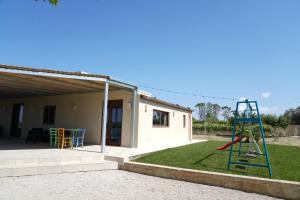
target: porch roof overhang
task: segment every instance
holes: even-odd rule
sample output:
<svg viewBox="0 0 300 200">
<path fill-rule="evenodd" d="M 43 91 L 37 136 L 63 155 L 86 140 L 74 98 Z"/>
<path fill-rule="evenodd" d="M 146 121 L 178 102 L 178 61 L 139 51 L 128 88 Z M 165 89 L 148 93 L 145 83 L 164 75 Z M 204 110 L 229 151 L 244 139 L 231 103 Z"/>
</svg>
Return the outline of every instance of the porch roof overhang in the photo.
<svg viewBox="0 0 300 200">
<path fill-rule="evenodd" d="M 131 84 L 111 78 L 110 76 L 107 76 L 95 74 L 89 74 L 77 72 L 70 72 L 53 70 L 33 68 L 29 67 L 24 67 L 0 64 L 0 99 L 11 98 L 36 97 L 41 96 L 48 96 L 68 94 L 74 94 L 95 92 L 99 92 L 104 91 L 105 85 L 105 81 L 109 83 L 110 90 L 135 90 L 138 88 Z"/>
</svg>

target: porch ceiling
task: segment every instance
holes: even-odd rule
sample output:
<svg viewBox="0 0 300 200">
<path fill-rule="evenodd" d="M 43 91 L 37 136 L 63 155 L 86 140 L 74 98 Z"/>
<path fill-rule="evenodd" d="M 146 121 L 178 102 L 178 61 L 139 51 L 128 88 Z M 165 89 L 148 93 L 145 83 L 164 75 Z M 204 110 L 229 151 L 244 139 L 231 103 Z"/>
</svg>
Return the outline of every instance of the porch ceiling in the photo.
<svg viewBox="0 0 300 200">
<path fill-rule="evenodd" d="M 110 78 L 108 76 L 83 74 L 75 72 L 71 72 L 55 71 L 11 66 L 3 65 L 0 64 L 0 99 L 9 98 L 35 97 L 38 96 L 47 96 L 67 94 L 74 94 L 81 93 L 98 92 L 104 90 L 104 82 Z M 122 86 L 110 84 L 110 90 L 118 90 L 122 89 Z"/>
</svg>

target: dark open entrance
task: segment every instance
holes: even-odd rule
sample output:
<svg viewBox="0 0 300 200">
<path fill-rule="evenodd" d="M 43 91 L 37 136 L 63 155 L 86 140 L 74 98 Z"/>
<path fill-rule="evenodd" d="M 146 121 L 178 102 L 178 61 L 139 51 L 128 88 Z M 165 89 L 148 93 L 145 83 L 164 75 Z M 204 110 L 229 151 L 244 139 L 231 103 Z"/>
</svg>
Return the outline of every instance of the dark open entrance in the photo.
<svg viewBox="0 0 300 200">
<path fill-rule="evenodd" d="M 16 137 L 20 137 L 21 135 L 21 131 L 23 119 L 24 105 L 23 103 L 17 103 L 19 104 L 14 104 L 12 110 L 12 119 L 11 123 L 10 136 Z"/>
<path fill-rule="evenodd" d="M 108 102 L 108 114 L 107 127 L 106 144 L 114 146 L 119 146 L 121 145 L 122 129 L 122 125 L 123 105 L 123 101 L 121 100 L 111 100 L 109 101 Z"/>
</svg>

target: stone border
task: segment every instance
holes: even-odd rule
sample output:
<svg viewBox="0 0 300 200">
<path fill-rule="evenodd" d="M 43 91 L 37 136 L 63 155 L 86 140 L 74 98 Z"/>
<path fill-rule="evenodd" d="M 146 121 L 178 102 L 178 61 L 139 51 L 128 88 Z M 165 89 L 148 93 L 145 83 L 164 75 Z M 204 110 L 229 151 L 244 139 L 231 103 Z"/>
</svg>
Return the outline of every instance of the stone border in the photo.
<svg viewBox="0 0 300 200">
<path fill-rule="evenodd" d="M 190 182 L 222 187 L 227 188 L 239 190 L 251 193 L 255 193 L 259 194 L 266 195 L 278 198 L 289 199 L 300 199 L 300 183 L 298 182 L 286 181 L 252 177 L 220 173 L 194 170 L 172 167 L 157 165 L 140 163 L 136 162 L 124 162 L 124 165 L 119 165 L 120 169 L 132 172 L 148 175 L 177 180 Z"/>
</svg>

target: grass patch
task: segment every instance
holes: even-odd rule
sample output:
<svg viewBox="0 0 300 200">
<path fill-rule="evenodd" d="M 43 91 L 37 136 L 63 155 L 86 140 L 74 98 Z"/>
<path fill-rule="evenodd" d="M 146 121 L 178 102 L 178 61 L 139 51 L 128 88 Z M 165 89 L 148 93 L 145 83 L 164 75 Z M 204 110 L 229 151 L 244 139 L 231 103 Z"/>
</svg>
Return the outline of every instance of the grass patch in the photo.
<svg viewBox="0 0 300 200">
<path fill-rule="evenodd" d="M 236 166 L 232 165 L 231 170 L 227 170 L 227 166 L 229 155 L 229 150 L 221 151 L 216 150 L 216 147 L 223 145 L 225 142 L 215 141 L 208 141 L 170 149 L 168 149 L 146 155 L 135 160 L 134 161 L 138 162 L 170 166 L 192 169 L 218 172 L 260 177 L 269 178 L 268 169 L 266 168 L 262 168 L 243 166 Z M 294 146 L 268 145 L 270 160 L 273 172 L 273 179 L 296 181 L 300 182 L 300 148 Z M 264 155 L 257 158 L 240 158 L 250 163 L 265 163 Z M 234 160 L 238 161 L 237 152 L 234 154 Z M 234 150 L 237 151 L 237 150 L 238 145 L 234 145 Z M 245 146 L 245 152 L 248 147 Z"/>
</svg>

